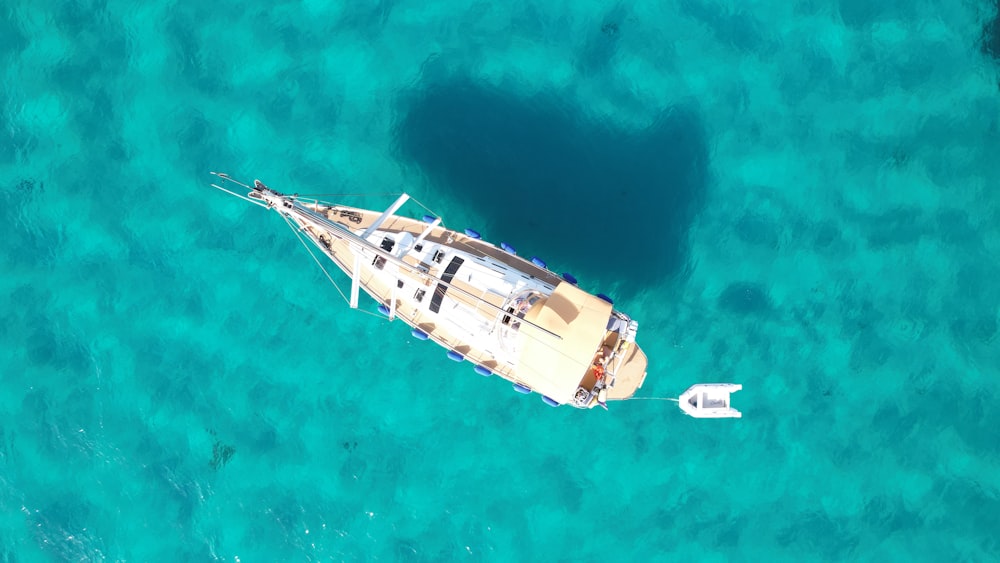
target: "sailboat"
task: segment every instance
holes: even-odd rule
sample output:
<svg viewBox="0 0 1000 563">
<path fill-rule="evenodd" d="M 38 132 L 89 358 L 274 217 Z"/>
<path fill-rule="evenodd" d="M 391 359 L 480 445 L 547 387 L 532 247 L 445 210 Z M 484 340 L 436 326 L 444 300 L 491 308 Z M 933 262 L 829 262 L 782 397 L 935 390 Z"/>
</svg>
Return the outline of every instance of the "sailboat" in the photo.
<svg viewBox="0 0 1000 563">
<path fill-rule="evenodd" d="M 344 296 L 350 308 L 358 308 L 362 290 L 374 300 L 381 315 L 407 324 L 413 337 L 440 345 L 450 360 L 471 363 L 474 372 L 482 376 L 498 376 L 508 381 L 516 392 L 538 395 L 549 406 L 567 405 L 581 409 L 606 408 L 608 402 L 632 398 L 647 376 L 647 357 L 635 341 L 639 323 L 615 308 L 612 299 L 602 294 L 592 294 L 580 288 L 574 275 L 550 271 L 543 259 L 520 257 L 512 245 L 488 243 L 476 230 L 457 231 L 446 228 L 439 217 L 428 215 L 415 219 L 396 214 L 411 198 L 403 192 L 385 211 L 375 211 L 281 193 L 256 179 L 250 185 L 215 171 L 212 186 L 258 206 L 278 212 L 321 265 L 332 263 L 351 279 L 350 293 Z"/>
</svg>

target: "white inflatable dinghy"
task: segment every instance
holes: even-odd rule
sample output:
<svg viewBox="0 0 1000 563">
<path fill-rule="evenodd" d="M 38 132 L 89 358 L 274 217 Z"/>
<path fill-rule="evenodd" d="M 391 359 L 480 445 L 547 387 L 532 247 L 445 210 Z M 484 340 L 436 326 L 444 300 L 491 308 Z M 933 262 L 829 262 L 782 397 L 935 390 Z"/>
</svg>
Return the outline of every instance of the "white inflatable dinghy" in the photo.
<svg viewBox="0 0 1000 563">
<path fill-rule="evenodd" d="M 678 399 L 679 406 L 688 415 L 698 418 L 741 418 L 741 412 L 731 407 L 731 394 L 743 389 L 741 384 L 727 384 L 716 383 L 712 384 L 696 384 L 687 389 Z"/>
</svg>

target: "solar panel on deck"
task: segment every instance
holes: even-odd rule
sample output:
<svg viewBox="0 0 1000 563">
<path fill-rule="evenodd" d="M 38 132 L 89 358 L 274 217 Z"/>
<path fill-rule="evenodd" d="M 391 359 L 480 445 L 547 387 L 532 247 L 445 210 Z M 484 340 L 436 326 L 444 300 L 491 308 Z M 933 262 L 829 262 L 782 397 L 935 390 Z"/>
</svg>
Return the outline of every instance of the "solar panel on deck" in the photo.
<svg viewBox="0 0 1000 563">
<path fill-rule="evenodd" d="M 448 288 L 446 284 L 451 282 L 455 274 L 464 261 L 461 257 L 456 256 L 452 259 L 442 275 L 441 279 L 443 283 L 439 283 L 436 287 L 429 308 L 430 312 L 439 313 L 443 298 Z"/>
</svg>

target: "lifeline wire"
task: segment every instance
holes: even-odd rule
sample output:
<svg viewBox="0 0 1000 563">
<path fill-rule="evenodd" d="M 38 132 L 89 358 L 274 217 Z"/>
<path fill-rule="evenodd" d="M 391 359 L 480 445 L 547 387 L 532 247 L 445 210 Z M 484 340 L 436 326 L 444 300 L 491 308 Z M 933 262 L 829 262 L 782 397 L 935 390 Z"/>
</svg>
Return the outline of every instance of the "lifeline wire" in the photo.
<svg viewBox="0 0 1000 563">
<path fill-rule="evenodd" d="M 281 215 L 283 219 L 311 256 L 328 279 L 345 301 L 345 303 L 349 304 L 349 300 L 330 275 L 328 271 L 326 270 L 310 248 L 301 237 L 299 233 L 300 230 L 295 227 L 287 216 Z M 364 309 L 356 309 L 361 312 L 381 319 L 390 320 L 385 317 L 371 312 Z"/>
<path fill-rule="evenodd" d="M 289 218 L 282 214 L 282 218 L 284 218 L 286 223 L 291 229 L 295 235 L 326 276 L 331 283 L 346 302 L 349 303 L 349 300 L 317 258 L 307 244 L 303 241 L 298 229 L 294 226 Z"/>
</svg>

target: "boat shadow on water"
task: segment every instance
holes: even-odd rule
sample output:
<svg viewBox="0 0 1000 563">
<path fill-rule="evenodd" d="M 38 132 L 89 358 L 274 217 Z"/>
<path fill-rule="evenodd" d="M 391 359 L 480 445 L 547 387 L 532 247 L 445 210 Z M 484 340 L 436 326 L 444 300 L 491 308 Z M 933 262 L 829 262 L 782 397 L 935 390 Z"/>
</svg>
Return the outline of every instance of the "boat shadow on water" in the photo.
<svg viewBox="0 0 1000 563">
<path fill-rule="evenodd" d="M 419 166 L 436 188 L 452 192 L 450 196 L 471 206 L 478 213 L 493 219 L 486 238 L 522 245 L 522 254 L 546 257 L 554 267 L 587 276 L 587 286 L 617 284 L 621 290 L 633 291 L 658 280 L 682 274 L 687 258 L 687 230 L 703 204 L 707 178 L 707 150 L 701 121 L 693 111 L 680 107 L 666 108 L 648 128 L 628 131 L 572 107 L 554 94 L 524 98 L 463 79 L 450 78 L 422 86 L 403 98 L 396 133 L 400 159 Z"/>
</svg>

